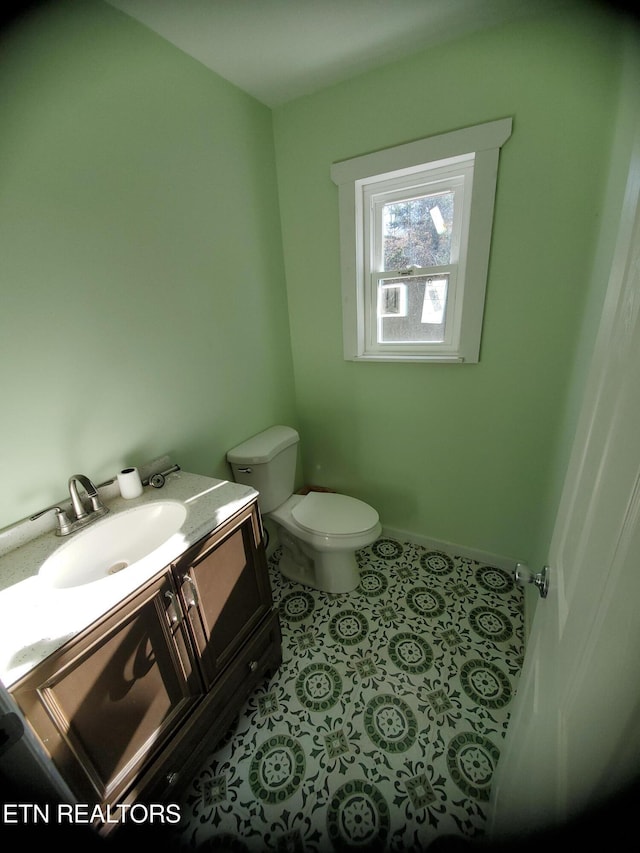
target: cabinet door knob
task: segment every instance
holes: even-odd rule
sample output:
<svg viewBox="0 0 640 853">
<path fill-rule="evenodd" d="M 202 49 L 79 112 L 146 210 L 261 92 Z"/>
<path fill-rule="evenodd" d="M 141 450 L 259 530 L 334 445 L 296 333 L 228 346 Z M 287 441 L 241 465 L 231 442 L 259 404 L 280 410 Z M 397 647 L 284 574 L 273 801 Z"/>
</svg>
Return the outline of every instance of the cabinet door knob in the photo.
<svg viewBox="0 0 640 853">
<path fill-rule="evenodd" d="M 258 662 L 255 660 L 251 660 L 248 665 L 249 669 L 252 673 L 256 671 L 258 667 Z"/>
</svg>

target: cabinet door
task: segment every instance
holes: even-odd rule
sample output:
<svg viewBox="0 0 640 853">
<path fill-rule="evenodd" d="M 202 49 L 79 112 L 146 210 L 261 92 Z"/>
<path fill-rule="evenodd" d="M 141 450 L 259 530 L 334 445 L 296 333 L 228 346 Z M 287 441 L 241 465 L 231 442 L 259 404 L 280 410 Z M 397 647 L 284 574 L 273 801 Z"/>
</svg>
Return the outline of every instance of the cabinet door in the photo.
<svg viewBox="0 0 640 853">
<path fill-rule="evenodd" d="M 255 502 L 188 551 L 175 567 L 176 575 L 192 632 L 206 688 L 210 687 L 222 671 L 232 660 L 249 636 L 272 610 L 272 598 L 259 515 Z"/>
<path fill-rule="evenodd" d="M 14 697 L 65 779 L 81 801 L 104 804 L 113 802 L 125 792 L 145 762 L 160 749 L 201 696 L 201 682 L 193 661 L 193 655 L 180 613 L 174 608 L 176 591 L 171 571 L 167 570 L 163 575 L 106 618 L 37 667 L 11 690 Z"/>
</svg>

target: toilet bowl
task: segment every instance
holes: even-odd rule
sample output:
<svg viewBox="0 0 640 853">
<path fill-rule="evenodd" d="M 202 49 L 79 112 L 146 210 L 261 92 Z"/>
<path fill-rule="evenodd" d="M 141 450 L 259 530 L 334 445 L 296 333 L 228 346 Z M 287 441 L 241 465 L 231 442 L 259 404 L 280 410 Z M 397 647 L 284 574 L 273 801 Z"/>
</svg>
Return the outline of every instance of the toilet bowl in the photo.
<svg viewBox="0 0 640 853">
<path fill-rule="evenodd" d="M 359 569 L 355 555 L 356 551 L 374 542 L 380 536 L 381 528 L 377 512 L 367 504 L 357 499 L 337 493 L 310 492 L 306 495 L 293 495 L 279 507 L 266 516 L 275 523 L 282 552 L 279 568 L 286 577 L 327 592 L 338 593 L 348 592 L 356 588 L 359 582 Z"/>
<path fill-rule="evenodd" d="M 382 531 L 377 511 L 361 500 L 335 492 L 311 491 L 304 495 L 293 493 L 299 436 L 296 430 L 285 426 L 273 426 L 226 453 L 236 481 L 254 487 L 259 495 L 258 502 L 267 526 L 275 528 L 281 552 L 278 567 L 285 577 L 325 592 L 344 593 L 354 590 L 360 582 L 356 551 L 374 542 Z"/>
</svg>

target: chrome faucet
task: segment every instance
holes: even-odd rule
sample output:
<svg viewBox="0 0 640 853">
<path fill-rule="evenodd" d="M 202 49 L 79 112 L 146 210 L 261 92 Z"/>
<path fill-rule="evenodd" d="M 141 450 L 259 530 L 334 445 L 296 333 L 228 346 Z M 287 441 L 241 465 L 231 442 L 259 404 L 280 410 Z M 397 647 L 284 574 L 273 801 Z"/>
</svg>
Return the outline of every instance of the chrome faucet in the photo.
<svg viewBox="0 0 640 853">
<path fill-rule="evenodd" d="M 68 485 L 75 518 L 70 524 L 73 531 L 108 513 L 108 508 L 101 503 L 96 487 L 89 478 L 82 474 L 74 474 L 69 478 Z M 80 497 L 78 490 L 78 485 L 82 486 L 88 498 L 91 506 L 88 510 Z"/>
</svg>

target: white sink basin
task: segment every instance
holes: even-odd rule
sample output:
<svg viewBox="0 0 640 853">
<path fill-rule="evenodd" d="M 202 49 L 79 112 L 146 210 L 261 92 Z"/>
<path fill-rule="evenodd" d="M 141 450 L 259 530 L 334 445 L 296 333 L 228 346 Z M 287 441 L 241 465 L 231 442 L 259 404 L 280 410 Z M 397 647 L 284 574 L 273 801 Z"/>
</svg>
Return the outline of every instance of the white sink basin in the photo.
<svg viewBox="0 0 640 853">
<path fill-rule="evenodd" d="M 39 571 L 39 576 L 53 588 L 72 588 L 113 576 L 135 564 L 165 543 L 180 529 L 187 515 L 186 506 L 176 501 L 156 501 L 104 517 L 86 529 L 71 535 L 69 541 L 63 544 L 44 562 Z"/>
</svg>

